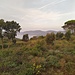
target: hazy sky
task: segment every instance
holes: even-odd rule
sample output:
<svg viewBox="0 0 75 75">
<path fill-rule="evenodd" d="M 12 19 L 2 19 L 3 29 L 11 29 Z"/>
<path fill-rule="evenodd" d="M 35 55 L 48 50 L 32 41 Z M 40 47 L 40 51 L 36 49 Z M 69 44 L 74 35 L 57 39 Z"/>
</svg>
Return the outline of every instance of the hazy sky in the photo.
<svg viewBox="0 0 75 75">
<path fill-rule="evenodd" d="M 61 30 L 61 26 L 63 25 L 65 21 L 73 19 L 75 19 L 75 0 L 0 0 L 0 19 L 4 19 L 5 21 L 8 20 L 14 20 L 20 24 L 22 28 L 22 31 L 31 30 Z"/>
</svg>

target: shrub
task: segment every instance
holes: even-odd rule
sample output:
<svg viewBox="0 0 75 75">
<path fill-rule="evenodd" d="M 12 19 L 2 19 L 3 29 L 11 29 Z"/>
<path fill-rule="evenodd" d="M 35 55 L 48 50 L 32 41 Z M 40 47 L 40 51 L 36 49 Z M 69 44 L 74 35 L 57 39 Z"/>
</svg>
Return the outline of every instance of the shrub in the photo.
<svg viewBox="0 0 75 75">
<path fill-rule="evenodd" d="M 5 44 L 4 43 L 3 48 L 8 48 L 8 46 L 9 45 Z"/>
<path fill-rule="evenodd" d="M 8 50 L 5 51 L 0 51 L 0 57 L 4 57 L 3 58 L 10 56 L 12 53 L 11 49 L 10 51 Z"/>
<path fill-rule="evenodd" d="M 31 55 L 36 56 L 42 56 L 42 51 L 38 49 L 35 47 L 30 51 L 30 53 Z"/>
<path fill-rule="evenodd" d="M 32 36 L 34 37 L 30 38 L 30 40 L 37 40 L 39 38 L 36 36 Z"/>
<path fill-rule="evenodd" d="M 68 62 L 65 64 L 65 68 L 68 72 L 72 72 L 74 70 L 75 66 L 75 64 L 72 62 Z"/>
<path fill-rule="evenodd" d="M 12 75 L 8 72 L 4 72 L 0 75 Z"/>
<path fill-rule="evenodd" d="M 45 37 L 43 36 L 39 36 L 38 39 L 43 39 Z"/>
<path fill-rule="evenodd" d="M 71 31 L 69 29 L 65 34 L 66 40 L 70 40 L 71 36 Z"/>
<path fill-rule="evenodd" d="M 56 44 L 55 47 L 55 49 L 60 49 L 61 45 L 60 44 Z"/>
<path fill-rule="evenodd" d="M 28 34 L 27 34 L 23 35 L 23 36 L 22 40 L 26 42 L 30 39 L 29 38 Z"/>
<path fill-rule="evenodd" d="M 16 39 L 14 39 L 12 40 L 13 44 L 16 44 Z"/>
<path fill-rule="evenodd" d="M 2 49 L 2 45 L 0 45 L 0 49 Z"/>
<path fill-rule="evenodd" d="M 51 66 L 56 67 L 58 67 L 56 68 L 60 67 L 59 62 L 58 64 L 59 58 L 58 57 L 51 55 L 47 57 L 46 62 L 47 60 L 47 66 L 49 67 L 53 67 Z"/>
<path fill-rule="evenodd" d="M 62 39 L 62 38 L 64 34 L 60 32 L 57 32 L 56 37 L 57 41 L 58 39 Z"/>
<path fill-rule="evenodd" d="M 34 73 L 34 71 L 32 67 L 31 68 L 27 68 L 27 70 L 26 75 L 33 75 Z"/>
<path fill-rule="evenodd" d="M 47 50 L 46 46 L 46 42 L 43 40 L 39 41 L 38 41 L 35 47 L 39 50 L 44 51 L 45 51 Z"/>
<path fill-rule="evenodd" d="M 46 40 L 45 38 L 47 44 L 53 44 L 53 43 L 55 39 L 55 34 L 54 33 L 50 33 L 49 35 L 49 32 L 46 36 Z"/>
<path fill-rule="evenodd" d="M 75 36 L 73 35 L 71 35 L 71 40 L 70 38 L 71 41 L 75 41 Z"/>
</svg>

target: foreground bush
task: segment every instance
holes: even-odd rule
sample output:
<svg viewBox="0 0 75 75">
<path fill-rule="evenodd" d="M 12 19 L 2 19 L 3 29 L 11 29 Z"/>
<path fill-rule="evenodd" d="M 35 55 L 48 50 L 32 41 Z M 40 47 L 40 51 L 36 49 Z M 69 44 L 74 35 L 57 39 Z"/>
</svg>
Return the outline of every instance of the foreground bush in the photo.
<svg viewBox="0 0 75 75">
<path fill-rule="evenodd" d="M 45 38 L 47 44 L 53 44 L 53 43 L 55 39 L 55 34 L 54 33 L 50 33 L 49 35 L 49 32 L 46 36 L 46 40 Z"/>
<path fill-rule="evenodd" d="M 70 40 L 71 36 L 71 31 L 70 30 L 65 33 L 66 40 Z"/>
<path fill-rule="evenodd" d="M 57 40 L 62 39 L 62 38 L 64 34 L 60 32 L 57 32 L 56 37 Z"/>
</svg>

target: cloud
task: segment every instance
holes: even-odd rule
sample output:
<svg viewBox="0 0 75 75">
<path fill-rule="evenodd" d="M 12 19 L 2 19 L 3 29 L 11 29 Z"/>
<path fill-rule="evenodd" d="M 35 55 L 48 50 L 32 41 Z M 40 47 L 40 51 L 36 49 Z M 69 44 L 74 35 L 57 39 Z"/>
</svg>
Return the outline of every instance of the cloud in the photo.
<svg viewBox="0 0 75 75">
<path fill-rule="evenodd" d="M 34 9 L 29 9 L 25 10 L 27 11 L 26 15 L 27 14 L 24 18 L 23 16 L 23 20 L 25 17 L 30 18 L 30 20 L 35 20 L 33 21 L 37 20 L 35 21 L 40 20 L 54 20 L 58 19 L 59 13 L 60 12 L 44 12 L 40 10 Z"/>
<path fill-rule="evenodd" d="M 66 5 L 69 9 L 69 6 L 72 6 L 68 4 L 68 5 L 66 4 L 67 2 L 68 1 L 69 4 L 70 2 L 68 0 L 53 0 L 51 1 L 53 2 L 49 3 L 49 0 L 45 1 L 46 0 L 41 0 L 42 1 L 41 2 L 45 2 L 41 4 L 40 2 L 40 0 L 38 1 L 39 0 L 15 0 L 15 4 L 14 5 L 14 1 L 10 0 L 8 0 L 8 2 L 6 1 L 5 3 L 5 0 L 1 0 L 4 2 L 0 2 L 0 18 L 3 18 L 5 20 L 14 20 L 18 22 L 19 22 L 22 27 L 23 30 L 27 30 L 38 29 L 60 29 L 61 25 L 67 20 L 69 19 L 73 19 L 74 16 L 75 18 L 74 14 L 75 16 L 75 12 L 73 11 L 71 11 L 63 13 L 62 10 L 63 12 L 62 8 L 60 11 L 61 6 L 60 8 L 58 7 L 62 4 L 59 5 L 57 5 L 57 9 L 55 8 L 53 8 L 52 7 L 48 9 L 45 8 L 48 6 L 53 6 L 57 4 L 61 3 L 62 3 L 63 5 L 62 5 L 63 9 L 66 11 L 63 6 L 64 5 L 63 3 L 61 2 L 65 2 L 66 1 L 65 5 Z M 26 4 L 26 2 L 32 5 L 28 5 L 29 7 L 28 9 L 25 5 L 25 8 L 22 6 Z M 44 5 L 45 6 L 43 6 L 38 9 L 36 6 L 36 3 L 39 8 L 40 5 Z M 47 10 L 40 10 L 44 8 Z M 52 11 L 55 10 L 58 10 L 56 11 Z M 50 10 L 52 8 L 53 10 Z M 39 6 L 39 2 L 40 4 Z M 47 4 L 48 2 L 49 4 Z M 50 11 L 48 11 L 49 9 Z M 33 7 L 34 6 L 36 7 Z"/>
<path fill-rule="evenodd" d="M 20 18 L 22 22 L 21 21 L 22 25 L 27 25 L 26 27 L 30 29 L 32 28 L 33 29 L 46 29 L 50 27 L 50 26 L 53 27 L 51 25 L 53 24 L 54 26 L 54 21 L 57 21 L 59 18 L 59 12 L 44 12 L 40 10 L 34 9 L 25 9 L 26 13 L 25 11 L 25 15 L 23 12 L 23 17 L 20 17 Z M 26 29 L 25 26 L 22 27 L 25 29 Z M 53 23 L 52 24 L 52 22 L 53 22 Z"/>
<path fill-rule="evenodd" d="M 55 1 L 45 5 L 37 9 L 42 9 L 46 7 L 51 5 L 55 5 L 63 2 L 67 0 L 62 0 L 58 1 Z"/>
</svg>

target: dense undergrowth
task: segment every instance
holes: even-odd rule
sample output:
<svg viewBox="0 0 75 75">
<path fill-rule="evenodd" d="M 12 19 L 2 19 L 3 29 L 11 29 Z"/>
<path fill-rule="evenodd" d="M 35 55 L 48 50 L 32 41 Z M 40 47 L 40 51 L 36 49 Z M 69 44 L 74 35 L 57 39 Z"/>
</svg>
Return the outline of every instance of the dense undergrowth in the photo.
<svg viewBox="0 0 75 75">
<path fill-rule="evenodd" d="M 75 75 L 75 36 L 72 36 L 70 40 L 68 41 L 64 39 L 62 40 L 55 40 L 53 45 L 51 44 L 47 44 L 45 40 L 44 41 L 44 37 L 43 39 L 31 40 L 27 42 L 20 41 L 16 41 L 18 42 L 14 45 L 11 45 L 11 43 L 9 48 L 7 48 L 5 47 L 2 51 L 0 48 L 0 75 Z"/>
</svg>

